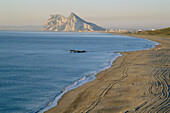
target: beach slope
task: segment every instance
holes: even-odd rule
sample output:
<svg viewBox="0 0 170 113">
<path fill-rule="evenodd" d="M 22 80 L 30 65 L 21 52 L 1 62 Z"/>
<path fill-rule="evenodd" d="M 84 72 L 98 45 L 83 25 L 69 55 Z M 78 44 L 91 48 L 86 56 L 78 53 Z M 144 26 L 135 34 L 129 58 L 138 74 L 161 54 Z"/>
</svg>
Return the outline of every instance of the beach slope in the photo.
<svg viewBox="0 0 170 113">
<path fill-rule="evenodd" d="M 154 112 L 166 113 L 170 112 L 170 98 L 169 94 L 170 76 L 170 37 L 166 36 L 160 36 L 138 35 L 131 35 L 131 36 L 143 38 L 155 41 L 161 43 L 161 45 L 157 45 L 156 47 L 152 49 L 139 51 L 129 52 L 123 52 L 121 57 L 117 58 L 114 62 L 111 68 L 108 69 L 101 72 L 97 75 L 95 80 L 75 89 L 68 92 L 60 99 L 58 105 L 46 112 L 49 113 L 104 113 L 139 112 L 139 113 L 144 112 L 151 112 L 156 113 Z"/>
</svg>

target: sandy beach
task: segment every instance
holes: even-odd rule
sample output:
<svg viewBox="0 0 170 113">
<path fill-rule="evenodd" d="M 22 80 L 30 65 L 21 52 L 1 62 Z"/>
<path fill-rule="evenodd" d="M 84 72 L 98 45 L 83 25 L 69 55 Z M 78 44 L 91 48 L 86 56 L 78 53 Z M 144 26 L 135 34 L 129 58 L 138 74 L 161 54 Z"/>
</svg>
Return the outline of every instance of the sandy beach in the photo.
<svg viewBox="0 0 170 113">
<path fill-rule="evenodd" d="M 75 89 L 68 92 L 60 99 L 58 105 L 45 113 L 120 113 L 127 112 L 125 113 L 134 112 L 139 112 L 137 113 L 148 112 L 154 113 L 158 112 L 162 113 L 166 113 L 170 112 L 170 98 L 169 94 L 170 76 L 170 37 L 164 36 L 135 35 L 130 36 L 148 39 L 162 44 L 158 45 L 154 48 L 147 50 L 138 51 L 130 52 L 121 52 L 122 56 L 116 59 L 113 63 L 112 67 L 97 74 L 95 80 Z"/>
</svg>

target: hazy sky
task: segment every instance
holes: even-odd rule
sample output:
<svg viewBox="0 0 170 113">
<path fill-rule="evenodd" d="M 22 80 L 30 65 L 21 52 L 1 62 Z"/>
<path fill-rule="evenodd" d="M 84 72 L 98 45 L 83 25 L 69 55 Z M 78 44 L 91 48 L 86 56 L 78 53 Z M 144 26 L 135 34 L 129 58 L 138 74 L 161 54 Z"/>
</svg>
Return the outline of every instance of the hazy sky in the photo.
<svg viewBox="0 0 170 113">
<path fill-rule="evenodd" d="M 105 27 L 122 28 L 120 27 L 129 28 L 154 28 L 165 27 L 170 26 L 170 0 L 0 0 L 0 25 L 43 25 L 48 18 L 50 14 L 62 14 L 66 16 L 67 16 L 72 12 L 73 12 L 78 15 L 84 19 L 88 21 L 93 22 L 101 26 Z"/>
</svg>

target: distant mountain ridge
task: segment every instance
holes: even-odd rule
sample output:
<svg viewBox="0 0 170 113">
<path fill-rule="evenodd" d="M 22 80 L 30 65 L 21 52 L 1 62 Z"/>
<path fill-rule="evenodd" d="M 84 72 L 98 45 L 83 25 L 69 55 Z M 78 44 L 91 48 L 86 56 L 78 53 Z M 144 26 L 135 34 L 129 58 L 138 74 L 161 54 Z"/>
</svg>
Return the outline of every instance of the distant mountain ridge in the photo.
<svg viewBox="0 0 170 113">
<path fill-rule="evenodd" d="M 69 31 L 73 32 L 86 31 L 103 31 L 107 30 L 103 28 L 99 26 L 98 26 L 95 24 L 88 22 L 87 22 L 84 20 L 80 18 L 80 17 L 73 13 L 71 13 L 69 17 L 66 17 L 62 15 L 57 14 L 55 15 L 50 15 L 49 19 L 47 21 L 44 26 L 42 30 L 45 31 Z"/>
</svg>

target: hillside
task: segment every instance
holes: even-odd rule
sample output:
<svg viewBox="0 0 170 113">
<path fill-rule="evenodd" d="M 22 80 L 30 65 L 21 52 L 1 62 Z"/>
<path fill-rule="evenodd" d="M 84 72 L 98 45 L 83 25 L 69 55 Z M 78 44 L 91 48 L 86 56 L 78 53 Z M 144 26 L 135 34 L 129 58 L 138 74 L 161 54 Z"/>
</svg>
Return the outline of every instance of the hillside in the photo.
<svg viewBox="0 0 170 113">
<path fill-rule="evenodd" d="M 162 29 L 152 30 L 153 31 L 149 30 L 144 31 L 140 32 L 136 32 L 139 34 L 143 34 L 154 35 L 170 35 L 170 27 Z"/>
</svg>

